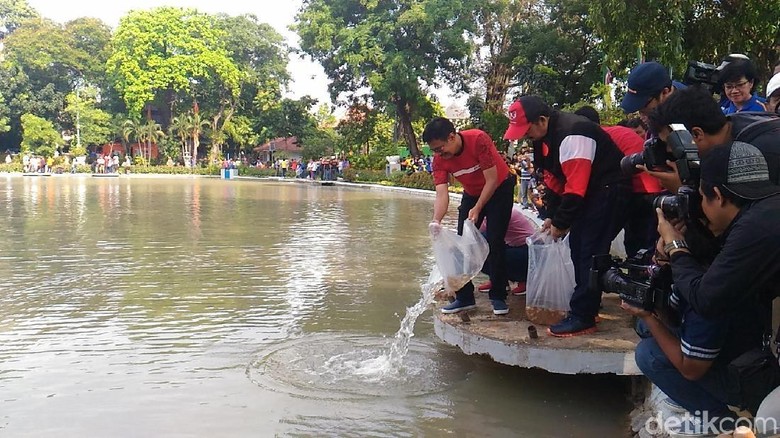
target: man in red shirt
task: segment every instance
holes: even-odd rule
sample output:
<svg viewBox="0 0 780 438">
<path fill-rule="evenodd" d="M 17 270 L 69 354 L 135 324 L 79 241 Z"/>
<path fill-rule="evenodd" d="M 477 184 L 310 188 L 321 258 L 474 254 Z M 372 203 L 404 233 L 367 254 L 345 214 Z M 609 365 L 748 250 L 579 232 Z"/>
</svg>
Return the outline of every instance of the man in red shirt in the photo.
<svg viewBox="0 0 780 438">
<path fill-rule="evenodd" d="M 491 286 L 489 294 L 494 314 L 503 315 L 509 312 L 506 302 L 508 280 L 506 270 L 504 241 L 511 215 L 513 204 L 515 176 L 509 172 L 508 166 L 499 153 L 488 134 L 478 129 L 473 129 L 456 132 L 454 125 L 447 118 L 435 118 L 426 125 L 423 134 L 423 141 L 427 143 L 434 154 L 433 163 L 433 177 L 436 190 L 433 217 L 430 227 L 434 230 L 438 228 L 449 207 L 448 183 L 450 174 L 461 183 L 464 189 L 458 215 L 458 233 L 462 234 L 464 221 L 469 218 L 478 228 L 487 216 L 487 239 L 490 250 L 487 263 L 490 267 Z M 471 281 L 456 292 L 456 300 L 441 309 L 442 313 L 454 313 L 475 308 L 474 286 Z"/>
<path fill-rule="evenodd" d="M 631 191 L 626 209 L 626 217 L 624 243 L 627 255 L 632 256 L 642 249 L 654 249 L 658 236 L 656 231 L 657 225 L 657 219 L 653 205 L 654 198 L 665 191 L 658 180 L 646 172 L 637 171 L 631 178 Z M 615 126 L 601 126 L 625 156 L 642 152 L 644 147 L 644 139 L 631 128 L 617 125 Z M 600 125 L 600 115 L 594 107 L 584 106 L 575 111 L 575 114 L 583 116 Z"/>
</svg>

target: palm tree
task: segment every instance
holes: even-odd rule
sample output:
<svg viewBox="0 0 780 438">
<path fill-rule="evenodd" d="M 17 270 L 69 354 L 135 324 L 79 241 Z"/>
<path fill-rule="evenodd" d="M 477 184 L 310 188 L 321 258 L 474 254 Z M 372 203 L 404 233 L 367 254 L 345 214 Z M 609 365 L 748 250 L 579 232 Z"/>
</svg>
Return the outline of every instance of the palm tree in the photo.
<svg viewBox="0 0 780 438">
<path fill-rule="evenodd" d="M 123 122 L 122 127 L 122 136 L 126 143 L 130 144 L 130 152 L 132 156 L 132 140 L 135 140 L 140 143 L 143 135 L 142 131 L 143 131 L 141 123 L 135 119 L 128 119 Z"/>
<path fill-rule="evenodd" d="M 168 129 L 170 137 L 177 137 L 181 144 L 181 156 L 186 159 L 188 154 L 189 134 L 192 130 L 190 123 L 189 117 L 185 115 L 173 117 Z M 191 160 L 187 159 L 186 165 L 189 167 L 191 163 Z"/>
<path fill-rule="evenodd" d="M 196 162 L 197 158 L 197 152 L 199 145 L 200 141 L 200 137 L 203 132 L 203 130 L 209 126 L 209 121 L 202 119 L 198 111 L 193 111 L 188 117 L 190 124 L 190 133 L 192 140 L 192 153 L 193 167 Z"/>
<path fill-rule="evenodd" d="M 160 124 L 156 122 L 152 119 L 148 119 L 146 124 L 141 127 L 145 141 L 147 146 L 146 151 L 147 156 L 145 158 L 147 161 L 147 165 L 151 160 L 151 143 L 157 143 L 166 136 Z"/>
</svg>

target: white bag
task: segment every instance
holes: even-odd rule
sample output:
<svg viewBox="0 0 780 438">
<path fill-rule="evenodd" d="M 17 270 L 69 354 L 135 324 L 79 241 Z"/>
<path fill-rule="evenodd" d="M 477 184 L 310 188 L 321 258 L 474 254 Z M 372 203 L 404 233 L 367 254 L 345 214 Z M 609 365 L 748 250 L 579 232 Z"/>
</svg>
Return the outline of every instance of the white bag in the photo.
<svg viewBox="0 0 780 438">
<path fill-rule="evenodd" d="M 435 234 L 431 233 L 434 256 L 439 271 L 444 280 L 444 289 L 451 294 L 456 292 L 479 274 L 489 253 L 488 243 L 478 230 L 472 221 L 466 220 L 463 227 L 463 236 L 459 235 L 453 230 L 442 228 Z"/>
<path fill-rule="evenodd" d="M 565 238 L 555 241 L 549 233 L 539 231 L 526 239 L 529 256 L 526 301 L 526 313 L 529 320 L 537 324 L 548 325 L 555 324 L 565 317 L 570 308 L 570 300 L 576 286 L 574 269 L 567 234 Z"/>
</svg>

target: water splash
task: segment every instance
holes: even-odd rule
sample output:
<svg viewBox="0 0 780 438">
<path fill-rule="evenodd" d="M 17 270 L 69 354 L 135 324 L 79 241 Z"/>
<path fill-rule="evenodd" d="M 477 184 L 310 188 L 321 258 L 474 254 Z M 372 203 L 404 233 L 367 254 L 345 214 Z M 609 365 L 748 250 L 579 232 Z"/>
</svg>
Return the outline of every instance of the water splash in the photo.
<svg viewBox="0 0 780 438">
<path fill-rule="evenodd" d="M 426 283 L 421 286 L 422 295 L 420 299 L 414 306 L 407 308 L 407 312 L 401 323 L 400 327 L 389 350 L 388 356 L 388 360 L 391 370 L 396 370 L 401 368 L 404 358 L 408 352 L 409 342 L 414 335 L 413 331 L 416 320 L 433 302 L 435 293 L 443 284 L 443 280 L 438 268 L 434 266 Z"/>
<path fill-rule="evenodd" d="M 405 316 L 402 320 L 401 325 L 394 337 L 393 342 L 387 351 L 378 356 L 367 359 L 357 359 L 348 357 L 349 353 L 333 356 L 324 364 L 328 368 L 338 368 L 368 381 L 381 381 L 391 377 L 396 377 L 404 371 L 404 359 L 408 352 L 411 339 L 414 335 L 414 328 L 416 320 L 434 301 L 435 292 L 443 286 L 443 278 L 435 265 L 425 283 L 421 287 L 422 296 L 416 304 L 408 308 Z"/>
</svg>

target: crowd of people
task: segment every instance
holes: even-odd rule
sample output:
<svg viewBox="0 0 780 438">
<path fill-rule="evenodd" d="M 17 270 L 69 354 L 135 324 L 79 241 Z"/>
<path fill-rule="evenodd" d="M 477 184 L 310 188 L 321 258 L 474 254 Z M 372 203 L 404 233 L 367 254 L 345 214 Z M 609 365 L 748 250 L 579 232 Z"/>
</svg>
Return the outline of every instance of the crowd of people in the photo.
<svg viewBox="0 0 780 438">
<path fill-rule="evenodd" d="M 773 348 L 772 300 L 780 295 L 780 114 L 780 62 L 762 97 L 756 93 L 757 75 L 749 58 L 731 54 L 717 69 L 718 82 L 688 85 L 673 81 L 664 65 L 651 61 L 635 66 L 628 78 L 628 92 L 620 104 L 626 114 L 640 114 L 618 126 L 602 126 L 595 108 L 583 108 L 574 113 L 559 111 L 537 96 L 523 95 L 508 108 L 509 124 L 504 139 L 531 142 L 531 149 L 521 148 L 510 160 L 500 154 L 488 134 L 478 129 L 456 131 L 451 121 L 440 117 L 429 122 L 422 136 L 434 154 L 432 170 L 436 192 L 430 229 L 435 236 L 449 205 L 448 184 L 452 176 L 465 188 L 458 212 L 458 233 L 467 219 L 482 226 L 490 251 L 484 270 L 491 280 L 478 288 L 488 292 L 494 315 L 508 314 L 509 272 L 528 259 L 508 263 L 508 250 L 519 243 L 510 229 L 515 179 L 520 177 L 518 201 L 524 208 L 538 208 L 544 230 L 556 240 L 568 236 L 576 282 L 565 318 L 547 329 L 555 337 L 579 336 L 596 331 L 602 291 L 589 280 L 594 255 L 609 254 L 610 244 L 620 230 L 625 230 L 627 252 L 650 251 L 655 272 L 669 268 L 671 281 L 654 309 L 640 308 L 624 300 L 622 308 L 636 318 L 639 341 L 634 357 L 641 371 L 668 396 L 667 403 L 686 413 L 671 431 L 678 436 L 712 436 L 733 431 L 740 420 L 739 408 L 756 415 L 774 415 L 774 422 L 764 422 L 768 432 L 780 433 L 780 366 L 776 357 L 780 344 Z M 455 313 L 475 308 L 474 286 L 470 282 L 457 291 L 454 300 L 440 308 L 442 313 Z M 645 160 L 649 151 L 663 156 L 658 164 Z"/>
<path fill-rule="evenodd" d="M 255 162 L 255 167 L 262 169 L 274 169 L 276 176 L 300 178 L 315 180 L 333 181 L 343 176 L 344 171 L 350 167 L 350 162 L 346 157 L 328 156 L 324 156 L 317 159 L 311 159 L 307 160 L 292 158 L 293 159 L 281 158 L 270 161 L 263 161 L 259 159 Z"/>
</svg>

